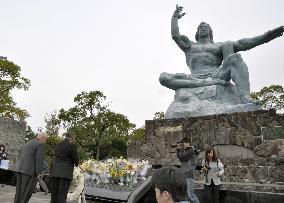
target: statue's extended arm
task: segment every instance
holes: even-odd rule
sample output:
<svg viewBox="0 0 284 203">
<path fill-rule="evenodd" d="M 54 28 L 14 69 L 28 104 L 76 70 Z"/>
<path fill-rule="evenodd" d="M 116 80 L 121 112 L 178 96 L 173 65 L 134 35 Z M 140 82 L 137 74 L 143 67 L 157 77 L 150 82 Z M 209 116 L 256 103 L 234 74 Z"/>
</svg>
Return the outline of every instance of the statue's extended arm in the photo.
<svg viewBox="0 0 284 203">
<path fill-rule="evenodd" d="M 274 39 L 283 35 L 284 30 L 284 26 L 281 26 L 274 29 L 264 33 L 263 35 L 258 36 L 250 38 L 247 38 L 241 39 L 233 43 L 234 48 L 234 52 L 243 51 L 245 51 L 253 48 L 257 46 L 268 42 Z"/>
<path fill-rule="evenodd" d="M 190 43 L 189 39 L 185 36 L 184 35 L 180 35 L 179 30 L 178 23 L 178 19 L 182 18 L 185 14 L 186 13 L 181 13 L 183 7 L 176 5 L 176 9 L 172 17 L 171 24 L 171 32 L 172 38 L 182 50 L 184 50 L 190 48 Z"/>
</svg>

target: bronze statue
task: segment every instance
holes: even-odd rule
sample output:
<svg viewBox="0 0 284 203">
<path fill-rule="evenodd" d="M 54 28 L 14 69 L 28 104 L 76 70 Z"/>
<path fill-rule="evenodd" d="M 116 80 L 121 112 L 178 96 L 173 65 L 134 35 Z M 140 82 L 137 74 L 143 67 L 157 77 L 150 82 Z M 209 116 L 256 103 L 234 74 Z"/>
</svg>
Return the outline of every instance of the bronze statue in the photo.
<svg viewBox="0 0 284 203">
<path fill-rule="evenodd" d="M 185 54 L 187 66 L 188 66 L 192 74 L 179 74 L 161 73 L 159 80 L 162 85 L 174 90 L 177 90 L 181 88 L 192 88 L 216 85 L 227 86 L 231 80 L 234 82 L 236 90 L 240 99 L 240 103 L 246 104 L 247 103 L 258 103 L 250 98 L 250 89 L 249 74 L 247 66 L 238 52 L 249 50 L 257 46 L 268 42 L 283 35 L 284 27 L 282 26 L 276 28 L 256 37 L 245 38 L 235 41 L 230 41 L 214 43 L 212 30 L 209 24 L 202 22 L 198 27 L 195 37 L 196 43 L 192 41 L 186 36 L 179 33 L 178 20 L 186 14 L 182 12 L 183 7 L 177 5 L 172 17 L 171 26 L 171 32 L 172 38 Z"/>
</svg>

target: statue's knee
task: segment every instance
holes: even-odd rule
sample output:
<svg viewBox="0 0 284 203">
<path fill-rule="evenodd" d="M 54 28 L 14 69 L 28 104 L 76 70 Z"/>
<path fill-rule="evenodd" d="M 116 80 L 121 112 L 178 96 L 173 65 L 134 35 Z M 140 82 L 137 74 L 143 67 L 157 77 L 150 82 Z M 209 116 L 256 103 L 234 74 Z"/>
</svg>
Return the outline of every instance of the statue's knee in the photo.
<svg viewBox="0 0 284 203">
<path fill-rule="evenodd" d="M 168 86 L 170 81 L 171 81 L 171 80 L 168 74 L 166 73 L 162 73 L 159 78 L 160 84 L 164 86 Z"/>
<path fill-rule="evenodd" d="M 227 63 L 232 65 L 236 65 L 244 63 L 243 58 L 242 60 L 241 54 L 237 53 L 236 53 L 229 55 L 229 56 L 227 60 Z"/>
</svg>

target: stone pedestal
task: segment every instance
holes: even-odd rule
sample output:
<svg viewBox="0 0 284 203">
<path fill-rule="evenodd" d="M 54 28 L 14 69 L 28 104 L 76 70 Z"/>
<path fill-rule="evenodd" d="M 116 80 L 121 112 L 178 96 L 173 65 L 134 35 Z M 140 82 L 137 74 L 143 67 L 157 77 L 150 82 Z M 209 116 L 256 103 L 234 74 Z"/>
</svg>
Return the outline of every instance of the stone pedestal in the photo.
<svg viewBox="0 0 284 203">
<path fill-rule="evenodd" d="M 261 106 L 253 103 L 242 103 L 239 95 L 236 90 L 234 85 L 230 83 L 230 84 L 226 86 L 214 85 L 202 87 L 192 88 L 180 88 L 175 91 L 174 101 L 169 106 L 165 115 L 167 119 L 178 118 L 196 117 L 209 115 L 213 115 L 227 113 L 243 112 L 261 110 Z"/>
<path fill-rule="evenodd" d="M 171 149 L 171 144 L 184 138 L 188 140 L 200 150 L 198 158 L 199 165 L 204 157 L 205 150 L 209 145 L 213 145 L 221 161 L 226 166 L 223 178 L 223 189 L 232 190 L 246 190 L 268 192 L 284 192 L 284 116 L 276 114 L 276 110 L 259 110 L 248 112 L 236 113 L 207 116 L 184 118 L 157 120 L 150 120 L 146 121 L 145 135 L 144 139 L 139 142 L 130 144 L 128 152 L 128 157 L 137 157 L 149 160 L 151 165 L 179 165 L 180 163 L 176 156 L 175 149 Z M 198 170 L 195 174 L 195 181 L 202 181 L 203 177 Z M 202 187 L 202 182 L 199 182 Z"/>
</svg>

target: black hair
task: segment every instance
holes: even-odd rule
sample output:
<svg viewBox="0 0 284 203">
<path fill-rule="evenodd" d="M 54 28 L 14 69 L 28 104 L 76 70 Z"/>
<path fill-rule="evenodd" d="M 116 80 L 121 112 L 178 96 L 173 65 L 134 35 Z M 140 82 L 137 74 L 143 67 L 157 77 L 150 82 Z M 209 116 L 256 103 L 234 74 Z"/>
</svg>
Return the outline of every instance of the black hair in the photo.
<svg viewBox="0 0 284 203">
<path fill-rule="evenodd" d="M 187 200 L 187 184 L 185 175 L 179 170 L 177 168 L 171 167 L 163 167 L 155 171 L 152 177 L 152 185 L 160 190 L 161 193 L 165 191 L 166 191 L 171 194 L 172 198 L 175 202 L 183 201 Z"/>
<path fill-rule="evenodd" d="M 212 162 L 213 161 L 215 162 L 218 161 L 218 158 L 215 151 L 213 147 L 211 146 L 212 147 L 208 147 L 205 152 L 205 159 L 208 163 L 209 161 L 208 155 L 212 150 L 213 152 Z"/>
<path fill-rule="evenodd" d="M 3 151 L 4 153 L 6 149 L 4 144 L 0 144 L 0 148 L 3 147 L 4 148 Z"/>
</svg>

